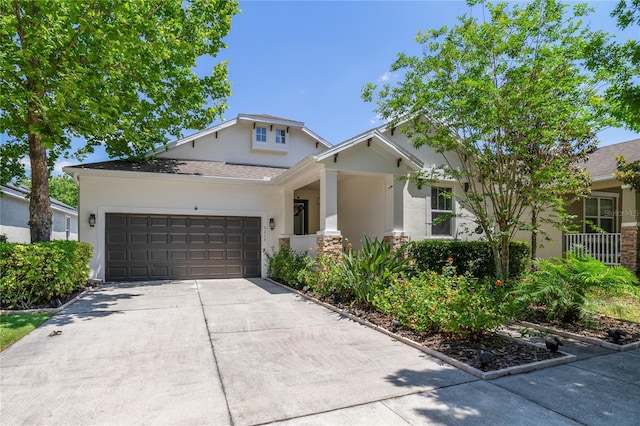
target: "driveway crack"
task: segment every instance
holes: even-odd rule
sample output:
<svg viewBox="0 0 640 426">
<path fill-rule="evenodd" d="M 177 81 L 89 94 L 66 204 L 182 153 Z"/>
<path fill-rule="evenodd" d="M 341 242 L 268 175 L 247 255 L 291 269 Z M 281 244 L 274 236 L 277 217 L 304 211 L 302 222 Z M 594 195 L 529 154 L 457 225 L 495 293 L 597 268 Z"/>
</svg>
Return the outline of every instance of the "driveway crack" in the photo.
<svg viewBox="0 0 640 426">
<path fill-rule="evenodd" d="M 210 330 L 201 295 L 200 290 L 200 284 L 196 279 L 195 281 L 196 288 L 207 332 L 207 336 L 209 340 L 211 350 L 214 362 L 219 379 L 222 392 L 224 396 L 230 423 L 232 425 L 234 425 L 234 420 L 230 408 L 226 390 L 217 358 Z"/>
</svg>

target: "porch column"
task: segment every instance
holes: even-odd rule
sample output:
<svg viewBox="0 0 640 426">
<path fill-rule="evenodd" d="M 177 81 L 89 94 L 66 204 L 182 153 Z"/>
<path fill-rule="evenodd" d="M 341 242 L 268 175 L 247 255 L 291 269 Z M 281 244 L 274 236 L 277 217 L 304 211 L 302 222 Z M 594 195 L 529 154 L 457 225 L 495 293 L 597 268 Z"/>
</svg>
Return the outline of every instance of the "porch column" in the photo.
<svg viewBox="0 0 640 426">
<path fill-rule="evenodd" d="M 327 252 L 338 256 L 342 251 L 342 237 L 341 233 L 338 229 L 338 191 L 337 182 L 338 170 L 324 170 L 320 177 L 320 229 L 316 234 L 317 252 Z"/>
<path fill-rule="evenodd" d="M 621 193 L 621 233 L 620 237 L 621 243 L 621 255 L 620 262 L 622 266 L 637 274 L 640 274 L 640 266 L 638 258 L 640 247 L 640 192 L 627 185 L 623 185 Z"/>
<path fill-rule="evenodd" d="M 404 212 L 403 208 L 404 182 L 398 176 L 390 175 L 385 175 L 385 230 L 383 240 L 388 242 L 394 250 L 398 248 L 409 240 L 408 236 L 404 231 L 404 223 L 403 225 Z"/>
</svg>

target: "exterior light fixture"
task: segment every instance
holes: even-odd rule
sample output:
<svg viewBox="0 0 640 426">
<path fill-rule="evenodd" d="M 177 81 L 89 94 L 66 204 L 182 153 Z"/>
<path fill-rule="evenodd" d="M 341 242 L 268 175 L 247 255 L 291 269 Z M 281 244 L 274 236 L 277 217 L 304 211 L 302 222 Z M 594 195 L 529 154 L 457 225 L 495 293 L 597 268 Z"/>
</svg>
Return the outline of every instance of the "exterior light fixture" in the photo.
<svg viewBox="0 0 640 426">
<path fill-rule="evenodd" d="M 275 228 L 275 220 L 274 218 L 270 218 L 269 221 L 269 226 L 271 230 L 274 230 Z"/>
<path fill-rule="evenodd" d="M 96 215 L 92 213 L 89 216 L 89 220 L 88 220 L 90 227 L 94 227 L 96 223 Z"/>
</svg>

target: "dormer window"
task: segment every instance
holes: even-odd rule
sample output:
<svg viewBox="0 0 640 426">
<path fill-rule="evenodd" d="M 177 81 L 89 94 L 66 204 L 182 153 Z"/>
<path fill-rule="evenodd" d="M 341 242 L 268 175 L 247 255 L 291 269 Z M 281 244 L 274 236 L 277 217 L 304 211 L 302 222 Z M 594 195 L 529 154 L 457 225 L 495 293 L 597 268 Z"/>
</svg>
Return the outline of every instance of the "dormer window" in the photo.
<svg viewBox="0 0 640 426">
<path fill-rule="evenodd" d="M 286 138 L 285 140 L 286 134 L 285 130 L 281 129 L 276 129 L 276 144 L 285 144 L 286 142 Z"/>
<path fill-rule="evenodd" d="M 255 136 L 256 143 L 257 142 L 266 142 L 267 140 L 267 131 L 266 127 L 256 127 Z"/>
</svg>

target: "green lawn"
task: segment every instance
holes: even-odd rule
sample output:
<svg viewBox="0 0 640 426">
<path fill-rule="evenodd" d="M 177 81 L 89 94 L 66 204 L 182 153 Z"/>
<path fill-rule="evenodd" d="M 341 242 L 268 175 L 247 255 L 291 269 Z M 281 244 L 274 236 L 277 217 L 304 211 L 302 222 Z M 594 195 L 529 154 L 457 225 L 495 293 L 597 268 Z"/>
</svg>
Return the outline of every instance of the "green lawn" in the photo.
<svg viewBox="0 0 640 426">
<path fill-rule="evenodd" d="M 602 291 L 595 291 L 588 295 L 587 301 L 585 305 L 585 309 L 591 312 L 598 313 L 628 321 L 636 322 L 640 323 L 640 286 L 622 288 L 613 292 Z"/>
<path fill-rule="evenodd" d="M 26 335 L 53 316 L 54 313 L 31 312 L 27 313 L 7 314 L 0 315 L 0 351 L 5 349 Z"/>
</svg>

